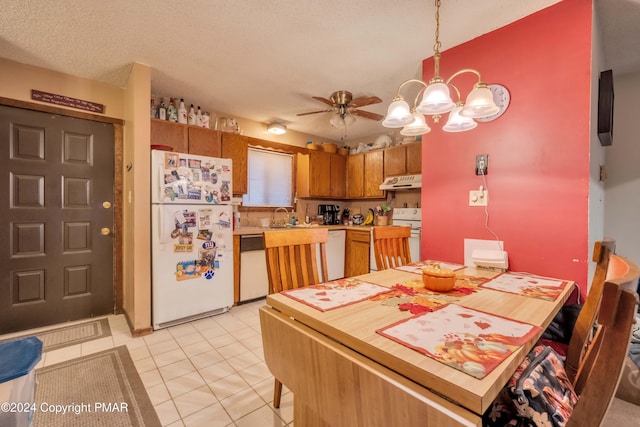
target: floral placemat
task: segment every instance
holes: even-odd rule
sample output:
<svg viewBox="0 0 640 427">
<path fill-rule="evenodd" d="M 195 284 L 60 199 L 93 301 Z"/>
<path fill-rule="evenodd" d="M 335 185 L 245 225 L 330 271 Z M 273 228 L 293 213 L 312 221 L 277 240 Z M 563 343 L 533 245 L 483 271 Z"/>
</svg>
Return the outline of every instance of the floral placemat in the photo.
<svg viewBox="0 0 640 427">
<path fill-rule="evenodd" d="M 430 266 L 435 264 L 439 264 L 440 268 L 454 270 L 452 271 L 459 270 L 465 268 L 465 266 L 458 264 L 439 261 L 425 260 L 404 265 L 399 267 L 395 267 L 395 269 L 417 274 L 422 274 L 422 269 L 425 267 Z"/>
<path fill-rule="evenodd" d="M 455 304 L 448 304 L 428 313 L 424 313 L 377 330 L 379 334 L 477 378 L 483 378 L 508 357 L 520 346 L 533 338 L 542 329 L 537 326 L 460 306 Z"/>
<path fill-rule="evenodd" d="M 570 282 L 559 279 L 548 278 L 522 273 L 515 273 L 507 272 L 487 281 L 481 285 L 482 287 L 519 295 L 553 301 L 561 294 L 565 287 Z"/>
<path fill-rule="evenodd" d="M 413 314 L 418 314 L 432 311 L 443 305 L 458 301 L 465 296 L 469 295 L 479 290 L 479 286 L 488 279 L 463 275 L 456 275 L 456 282 L 454 287 L 451 291 L 445 292 L 432 291 L 424 287 L 424 283 L 421 278 L 397 284 L 392 287 L 390 292 L 378 295 L 370 299 L 382 301 L 382 305 L 396 307 L 401 310 L 410 312 Z"/>
<path fill-rule="evenodd" d="M 390 288 L 353 278 L 346 278 L 333 281 L 291 290 L 282 291 L 281 293 L 299 302 L 303 303 L 323 312 L 359 302 L 389 291 Z"/>
</svg>

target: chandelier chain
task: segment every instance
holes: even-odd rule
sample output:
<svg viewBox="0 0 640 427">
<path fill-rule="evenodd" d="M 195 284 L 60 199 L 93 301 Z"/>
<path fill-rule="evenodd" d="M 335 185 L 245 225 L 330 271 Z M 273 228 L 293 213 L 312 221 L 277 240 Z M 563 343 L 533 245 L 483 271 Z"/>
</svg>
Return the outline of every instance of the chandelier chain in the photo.
<svg viewBox="0 0 640 427">
<path fill-rule="evenodd" d="M 436 23 L 435 36 L 435 42 L 433 48 L 435 54 L 440 53 L 441 41 L 440 43 L 439 36 L 439 27 L 440 29 L 439 14 L 440 4 L 441 4 L 440 0 L 435 0 L 436 11 L 435 16 Z"/>
</svg>

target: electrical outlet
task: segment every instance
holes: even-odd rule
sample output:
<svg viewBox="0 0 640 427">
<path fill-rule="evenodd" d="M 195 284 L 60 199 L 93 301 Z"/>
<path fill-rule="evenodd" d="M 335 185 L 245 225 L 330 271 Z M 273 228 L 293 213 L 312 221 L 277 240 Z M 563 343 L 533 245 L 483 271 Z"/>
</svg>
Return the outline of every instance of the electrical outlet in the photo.
<svg viewBox="0 0 640 427">
<path fill-rule="evenodd" d="M 488 154 L 480 154 L 476 156 L 476 165 L 475 174 L 478 175 L 487 175 L 488 171 Z"/>
<path fill-rule="evenodd" d="M 471 190 L 469 193 L 469 206 L 488 206 L 488 190 Z"/>
</svg>

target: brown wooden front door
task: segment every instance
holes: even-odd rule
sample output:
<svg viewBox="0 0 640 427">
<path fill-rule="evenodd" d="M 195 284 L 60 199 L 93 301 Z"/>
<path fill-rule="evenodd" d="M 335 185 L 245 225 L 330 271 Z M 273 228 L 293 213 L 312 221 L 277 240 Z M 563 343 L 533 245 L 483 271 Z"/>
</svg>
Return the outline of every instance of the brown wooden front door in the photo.
<svg viewBox="0 0 640 427">
<path fill-rule="evenodd" d="M 0 334 L 95 316 L 114 313 L 113 237 L 114 157 L 114 128 L 110 124 L 4 106 L 0 106 L 0 242 Z"/>
</svg>

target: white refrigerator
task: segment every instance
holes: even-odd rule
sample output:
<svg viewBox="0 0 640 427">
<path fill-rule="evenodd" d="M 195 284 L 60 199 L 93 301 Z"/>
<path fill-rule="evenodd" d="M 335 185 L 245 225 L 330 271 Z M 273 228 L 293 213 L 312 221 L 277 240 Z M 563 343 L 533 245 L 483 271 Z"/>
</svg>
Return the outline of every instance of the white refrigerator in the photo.
<svg viewBox="0 0 640 427">
<path fill-rule="evenodd" d="M 154 330 L 228 311 L 233 304 L 233 239 L 231 223 L 232 163 L 231 159 L 223 159 L 166 151 L 152 150 L 151 177 L 152 293 L 152 321 Z"/>
</svg>

